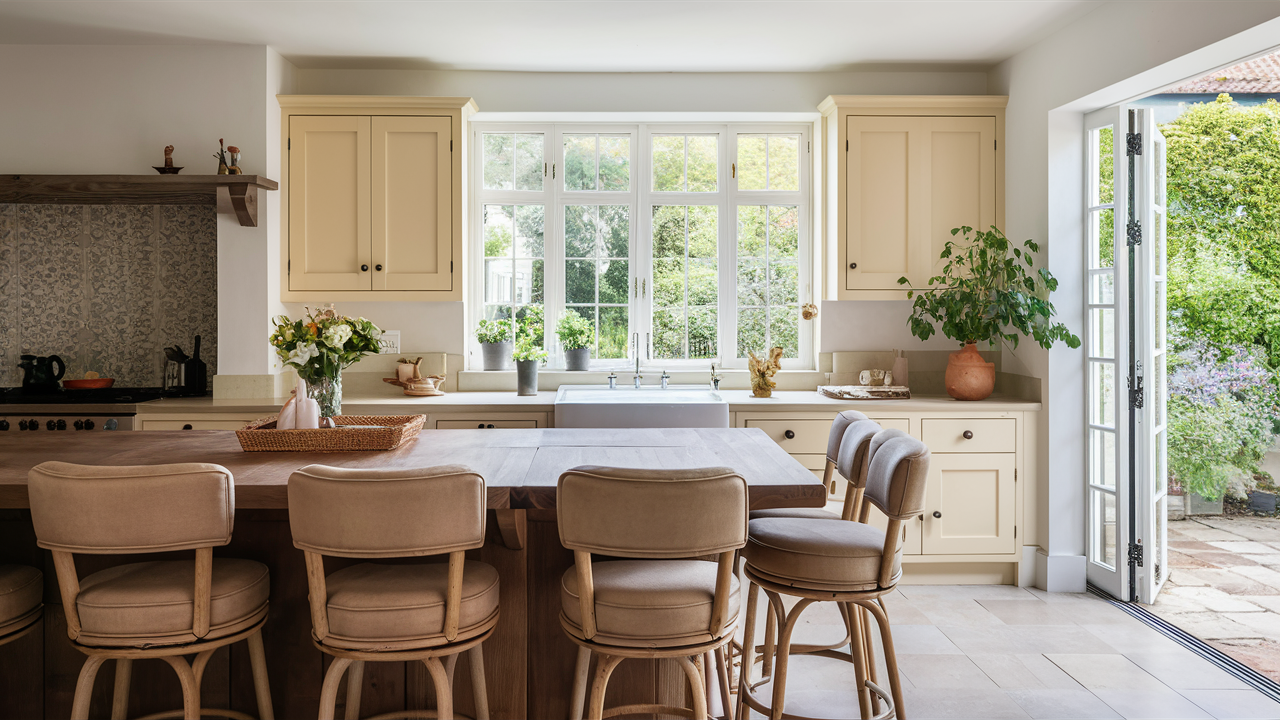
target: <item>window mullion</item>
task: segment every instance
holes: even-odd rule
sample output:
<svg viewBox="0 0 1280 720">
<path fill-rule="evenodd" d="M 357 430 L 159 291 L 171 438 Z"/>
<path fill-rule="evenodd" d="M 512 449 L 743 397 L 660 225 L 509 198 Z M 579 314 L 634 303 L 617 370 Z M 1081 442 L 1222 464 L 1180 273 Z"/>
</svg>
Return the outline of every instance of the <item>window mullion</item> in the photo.
<svg viewBox="0 0 1280 720">
<path fill-rule="evenodd" d="M 737 181 L 736 172 L 732 172 L 722 186 L 723 192 L 721 207 L 719 279 L 717 303 L 719 319 L 717 363 L 723 367 L 728 359 L 737 356 L 737 329 L 738 317 L 736 280 L 737 276 Z M 723 131 L 724 142 L 721 144 L 728 162 L 721 162 L 721 167 L 735 167 L 737 156 L 737 136 L 734 126 L 724 126 Z"/>
</svg>

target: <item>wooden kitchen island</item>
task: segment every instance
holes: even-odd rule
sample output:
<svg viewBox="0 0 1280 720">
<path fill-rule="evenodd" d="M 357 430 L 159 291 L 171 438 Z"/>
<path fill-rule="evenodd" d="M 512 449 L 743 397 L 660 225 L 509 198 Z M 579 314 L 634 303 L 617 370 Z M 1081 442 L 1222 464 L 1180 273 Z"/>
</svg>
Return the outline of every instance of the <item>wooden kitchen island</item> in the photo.
<svg viewBox="0 0 1280 720">
<path fill-rule="evenodd" d="M 314 463 L 346 467 L 408 467 L 461 463 L 480 473 L 487 482 L 489 511 L 486 547 L 468 554 L 497 568 L 501 581 L 501 619 L 484 652 L 492 717 L 497 718 L 567 718 L 576 647 L 565 636 L 559 624 L 561 574 L 573 564 L 573 554 L 560 545 L 554 509 L 558 475 L 570 467 L 587 464 L 651 468 L 729 466 L 748 480 L 752 508 L 823 505 L 826 492 L 818 479 L 758 429 L 477 429 L 469 430 L 424 430 L 415 440 L 394 451 L 345 453 L 244 453 L 231 431 L 0 434 L 0 562 L 40 566 L 45 576 L 45 616 L 38 630 L 0 649 L 0 717 L 68 718 L 77 673 L 85 657 L 69 643 L 50 554 L 37 548 L 28 508 L 26 478 L 28 469 L 47 460 L 106 465 L 212 462 L 228 467 L 235 479 L 237 518 L 232 542 L 214 554 L 263 561 L 271 570 L 271 611 L 263 634 L 277 718 L 315 717 L 327 658 L 312 645 L 303 556 L 292 544 L 287 512 L 287 479 L 293 470 Z M 366 667 L 361 716 L 434 706 L 430 679 L 421 663 L 377 663 Z M 621 665 L 610 684 L 608 704 L 653 703 L 684 704 L 684 675 L 674 663 L 634 660 Z M 215 653 L 203 680 L 202 705 L 256 714 L 247 651 L 239 644 Z M 181 691 L 171 668 L 158 661 L 140 661 L 134 667 L 129 717 L 181 707 Z M 110 566 L 164 556 L 78 556 L 77 567 L 81 577 Z M 103 669 L 96 686 L 90 717 L 107 717 L 110 712 L 111 669 Z M 455 688 L 455 709 L 471 715 L 470 678 L 461 670 Z M 326 558 L 329 571 L 357 561 Z"/>
</svg>

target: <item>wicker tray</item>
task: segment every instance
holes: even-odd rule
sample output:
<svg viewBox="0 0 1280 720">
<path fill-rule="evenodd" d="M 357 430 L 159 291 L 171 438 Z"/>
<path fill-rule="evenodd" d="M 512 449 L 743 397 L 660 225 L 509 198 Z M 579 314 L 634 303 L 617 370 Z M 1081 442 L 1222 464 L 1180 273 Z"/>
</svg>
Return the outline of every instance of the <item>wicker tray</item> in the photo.
<svg viewBox="0 0 1280 720">
<path fill-rule="evenodd" d="M 337 428 L 321 429 L 275 430 L 276 416 L 255 421 L 236 433 L 243 450 L 247 452 L 332 452 L 390 450 L 417 436 L 426 421 L 426 415 L 392 415 L 388 416 L 336 416 L 332 418 Z M 374 428 L 341 429 L 351 425 L 362 426 L 373 425 L 379 426 Z"/>
</svg>

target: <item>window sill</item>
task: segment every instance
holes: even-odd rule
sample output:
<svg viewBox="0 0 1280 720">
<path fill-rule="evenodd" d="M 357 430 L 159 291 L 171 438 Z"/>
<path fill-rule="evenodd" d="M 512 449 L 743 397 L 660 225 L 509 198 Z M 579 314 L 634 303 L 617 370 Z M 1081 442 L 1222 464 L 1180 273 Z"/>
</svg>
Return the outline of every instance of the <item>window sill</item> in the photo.
<svg viewBox="0 0 1280 720">
<path fill-rule="evenodd" d="M 465 392 L 516 390 L 516 371 L 462 370 L 458 377 L 458 391 Z M 594 385 L 607 386 L 610 370 L 575 372 L 558 369 L 539 368 L 539 390 L 556 390 L 561 385 Z M 773 377 L 779 390 L 813 390 L 827 380 L 827 374 L 814 370 L 783 370 Z M 746 369 L 720 370 L 721 381 L 720 388 L 728 390 L 750 390 L 750 376 Z M 709 372 L 705 370 L 692 371 L 668 371 L 670 385 L 697 385 L 704 386 L 709 384 Z M 642 385 L 659 385 L 662 369 L 641 367 Z M 623 371 L 614 369 L 618 386 L 630 386 L 633 382 L 634 370 Z"/>
</svg>

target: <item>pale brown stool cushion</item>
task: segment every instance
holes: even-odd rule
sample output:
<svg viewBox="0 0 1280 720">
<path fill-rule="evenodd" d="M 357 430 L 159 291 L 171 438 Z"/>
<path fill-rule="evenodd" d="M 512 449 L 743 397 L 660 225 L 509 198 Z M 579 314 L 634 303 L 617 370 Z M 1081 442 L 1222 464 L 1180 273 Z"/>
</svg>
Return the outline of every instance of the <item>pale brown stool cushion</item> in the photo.
<svg viewBox="0 0 1280 720">
<path fill-rule="evenodd" d="M 77 643 L 93 646 L 143 646 L 191 643 L 200 640 L 192 633 L 195 564 L 189 560 L 133 563 L 104 569 L 81 580 L 81 591 L 76 600 L 82 627 Z M 255 561 L 230 558 L 214 558 L 212 564 L 210 629 L 204 641 L 226 636 L 252 626 L 265 615 L 270 583 L 268 567 Z"/>
<path fill-rule="evenodd" d="M 841 520 L 816 520 L 800 518 L 763 518 L 750 521 L 748 542 L 742 554 L 750 568 L 765 578 L 786 586 L 843 592 L 877 589 L 885 538 L 883 531 L 869 525 Z M 900 549 L 894 561 L 893 577 L 900 575 Z"/>
<path fill-rule="evenodd" d="M 762 518 L 801 518 L 815 520 L 842 520 L 841 516 L 837 513 L 821 508 L 771 508 L 751 511 L 749 516 L 751 520 Z"/>
<path fill-rule="evenodd" d="M 0 637 L 29 624 L 31 614 L 41 606 L 43 591 L 43 574 L 36 568 L 23 565 L 0 565 Z"/>
<path fill-rule="evenodd" d="M 592 565 L 595 599 L 597 631 L 591 642 L 628 647 L 676 647 L 714 640 L 709 631 L 718 569 L 717 562 L 687 560 L 621 560 L 596 562 Z M 562 610 L 570 625 L 569 631 L 581 639 L 581 609 L 576 568 L 572 567 L 563 574 L 561 585 Z M 732 580 L 724 633 L 733 633 L 739 609 L 739 583 L 735 576 Z"/>
<path fill-rule="evenodd" d="M 329 634 L 324 640 L 325 645 L 357 649 L 370 649 L 381 643 L 422 641 L 429 646 L 434 639 L 445 645 L 444 625 L 448 584 L 448 563 L 397 565 L 361 563 L 337 571 L 327 576 Z M 475 561 L 465 561 L 459 619 L 458 637 L 463 638 L 494 615 L 499 605 L 499 578 L 496 570 L 490 565 Z"/>
</svg>

